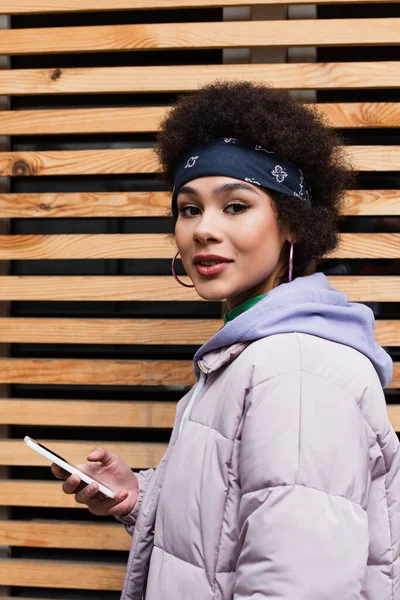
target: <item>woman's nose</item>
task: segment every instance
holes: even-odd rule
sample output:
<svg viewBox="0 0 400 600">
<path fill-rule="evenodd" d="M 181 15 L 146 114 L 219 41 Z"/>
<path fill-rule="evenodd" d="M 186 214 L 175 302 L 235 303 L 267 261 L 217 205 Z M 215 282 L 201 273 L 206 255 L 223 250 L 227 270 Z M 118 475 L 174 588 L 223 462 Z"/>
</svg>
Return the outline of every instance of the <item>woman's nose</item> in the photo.
<svg viewBox="0 0 400 600">
<path fill-rule="evenodd" d="M 221 232 L 216 217 L 211 215 L 207 215 L 207 216 L 203 214 L 201 218 L 198 222 L 196 227 L 194 231 L 194 239 L 198 241 L 203 243 L 209 241 L 220 241 L 221 237 Z"/>
</svg>

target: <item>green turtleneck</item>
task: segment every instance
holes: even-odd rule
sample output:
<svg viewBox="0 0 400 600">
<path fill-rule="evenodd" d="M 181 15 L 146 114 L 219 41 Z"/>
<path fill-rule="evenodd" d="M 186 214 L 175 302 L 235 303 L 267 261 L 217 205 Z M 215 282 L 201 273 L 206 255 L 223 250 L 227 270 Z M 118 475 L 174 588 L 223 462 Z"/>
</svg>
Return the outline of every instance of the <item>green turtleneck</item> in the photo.
<svg viewBox="0 0 400 600">
<path fill-rule="evenodd" d="M 262 294 L 255 297 L 248 299 L 229 311 L 226 312 L 223 317 L 224 323 L 225 325 L 229 321 L 231 321 L 244 312 L 251 308 L 266 296 L 266 294 Z"/>
</svg>

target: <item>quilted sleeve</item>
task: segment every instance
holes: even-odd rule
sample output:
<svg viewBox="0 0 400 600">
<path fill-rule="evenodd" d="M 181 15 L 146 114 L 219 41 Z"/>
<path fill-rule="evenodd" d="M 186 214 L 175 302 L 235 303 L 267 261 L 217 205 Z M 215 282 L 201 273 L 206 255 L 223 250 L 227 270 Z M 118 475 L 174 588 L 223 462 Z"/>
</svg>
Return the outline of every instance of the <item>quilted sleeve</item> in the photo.
<svg viewBox="0 0 400 600">
<path fill-rule="evenodd" d="M 136 503 L 131 512 L 126 515 L 122 517 L 114 517 L 118 520 L 123 523 L 127 532 L 131 535 L 133 535 L 133 533 L 137 518 L 144 495 L 149 484 L 154 474 L 155 470 L 153 469 L 147 469 L 149 470 L 141 471 L 135 474 L 138 480 L 138 495 Z"/>
<path fill-rule="evenodd" d="M 369 445 L 364 422 L 356 401 L 336 385 L 316 375 L 299 370 L 283 374 L 258 384 L 250 391 L 242 432 L 240 458 L 240 478 L 242 489 L 239 519 L 241 549 L 237 564 L 234 600 L 323 600 L 360 600 L 368 554 L 369 536 L 366 509 L 370 484 Z"/>
</svg>

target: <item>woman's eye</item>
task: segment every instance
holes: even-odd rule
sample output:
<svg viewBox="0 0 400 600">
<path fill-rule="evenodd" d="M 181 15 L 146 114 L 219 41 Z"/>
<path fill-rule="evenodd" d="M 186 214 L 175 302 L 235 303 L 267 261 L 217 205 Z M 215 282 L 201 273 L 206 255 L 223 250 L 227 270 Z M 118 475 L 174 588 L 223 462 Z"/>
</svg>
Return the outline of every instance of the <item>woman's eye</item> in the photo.
<svg viewBox="0 0 400 600">
<path fill-rule="evenodd" d="M 237 203 L 233 203 L 229 205 L 228 205 L 226 209 L 229 213 L 230 212 L 230 214 L 238 214 L 248 209 L 248 206 L 245 204 Z M 228 210 L 228 209 L 232 209 L 233 210 L 229 211 Z"/>
<path fill-rule="evenodd" d="M 192 217 L 197 215 L 199 210 L 196 206 L 189 205 L 187 206 L 182 207 L 179 209 L 179 213 L 184 217 Z"/>
</svg>

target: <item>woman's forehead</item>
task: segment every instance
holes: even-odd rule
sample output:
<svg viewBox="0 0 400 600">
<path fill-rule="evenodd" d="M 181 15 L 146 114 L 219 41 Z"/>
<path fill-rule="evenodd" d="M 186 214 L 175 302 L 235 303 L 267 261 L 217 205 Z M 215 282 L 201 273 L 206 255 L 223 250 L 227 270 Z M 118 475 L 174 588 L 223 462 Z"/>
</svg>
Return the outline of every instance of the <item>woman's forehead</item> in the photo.
<svg viewBox="0 0 400 600">
<path fill-rule="evenodd" d="M 200 195 L 203 193 L 218 195 L 237 190 L 246 190 L 260 196 L 261 189 L 250 182 L 226 176 L 205 176 L 188 181 L 179 191 L 179 194 L 187 193 L 186 194 Z"/>
</svg>

